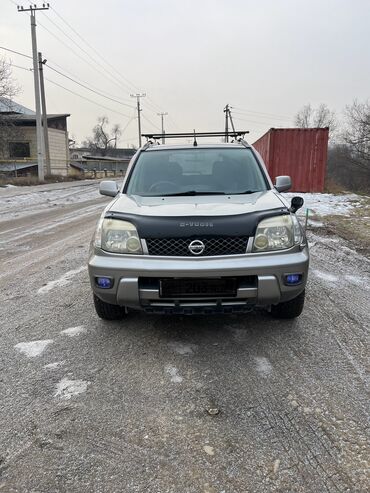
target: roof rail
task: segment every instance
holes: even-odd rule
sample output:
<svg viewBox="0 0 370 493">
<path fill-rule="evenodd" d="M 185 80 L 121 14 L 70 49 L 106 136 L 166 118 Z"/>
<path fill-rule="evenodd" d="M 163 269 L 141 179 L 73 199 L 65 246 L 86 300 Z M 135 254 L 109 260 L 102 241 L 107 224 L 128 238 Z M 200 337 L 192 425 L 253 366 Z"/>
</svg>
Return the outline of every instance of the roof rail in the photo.
<svg viewBox="0 0 370 493">
<path fill-rule="evenodd" d="M 242 138 L 238 138 L 237 141 L 238 142 L 242 145 L 247 148 L 250 148 L 251 147 L 249 143 L 244 139 Z"/>
<path fill-rule="evenodd" d="M 196 137 L 194 138 L 203 137 L 227 137 L 225 136 L 236 138 L 241 138 L 250 131 L 243 130 L 241 131 L 235 131 L 224 132 L 226 131 L 218 132 L 196 132 L 196 131 L 184 133 L 150 133 L 140 134 L 148 140 L 152 139 L 157 140 L 164 138 L 168 139 L 171 138 L 183 138 Z"/>
</svg>

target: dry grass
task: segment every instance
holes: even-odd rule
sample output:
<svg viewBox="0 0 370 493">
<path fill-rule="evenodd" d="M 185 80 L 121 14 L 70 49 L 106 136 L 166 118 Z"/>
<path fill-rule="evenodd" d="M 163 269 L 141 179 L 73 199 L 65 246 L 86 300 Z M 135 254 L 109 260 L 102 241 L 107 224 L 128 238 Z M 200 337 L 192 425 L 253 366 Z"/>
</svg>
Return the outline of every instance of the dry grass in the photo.
<svg viewBox="0 0 370 493">
<path fill-rule="evenodd" d="M 324 193 L 338 194 L 342 194 L 344 191 L 343 186 L 342 186 L 337 183 L 332 178 L 328 178 L 325 181 Z"/>
<path fill-rule="evenodd" d="M 366 196 L 362 196 L 361 201 L 361 206 L 358 206 L 353 209 L 346 215 L 329 215 L 324 217 L 314 216 L 313 219 L 323 222 L 324 226 L 320 231 L 329 234 L 333 234 L 341 237 L 348 241 L 352 248 L 367 257 L 370 257 L 370 197 Z"/>
</svg>

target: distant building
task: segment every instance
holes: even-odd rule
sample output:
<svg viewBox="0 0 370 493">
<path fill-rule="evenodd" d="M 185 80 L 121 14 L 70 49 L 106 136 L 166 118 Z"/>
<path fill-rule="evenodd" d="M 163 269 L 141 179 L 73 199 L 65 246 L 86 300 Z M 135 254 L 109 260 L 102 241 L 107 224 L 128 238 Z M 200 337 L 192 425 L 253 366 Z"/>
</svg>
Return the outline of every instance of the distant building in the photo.
<svg viewBox="0 0 370 493">
<path fill-rule="evenodd" d="M 80 147 L 82 148 L 70 148 L 69 151 L 70 160 L 72 161 L 76 161 L 83 160 L 87 157 L 85 156 L 89 156 L 91 152 L 89 148 L 85 147 Z"/>
<path fill-rule="evenodd" d="M 35 112 L 19 104 L 0 97 L 0 140 L 1 144 L 0 155 L 0 172 L 13 172 L 19 174 L 37 171 L 37 148 L 36 125 L 36 116 Z M 56 174 L 67 175 L 69 167 L 69 157 L 68 140 L 67 119 L 71 114 L 47 114 L 51 170 L 52 174 Z"/>
<path fill-rule="evenodd" d="M 81 171 L 104 171 L 104 170 L 120 174 L 124 174 L 131 159 L 137 150 L 133 148 L 110 148 L 104 151 L 99 149 L 93 149 L 86 147 L 73 147 L 69 149 L 71 167 Z"/>
</svg>

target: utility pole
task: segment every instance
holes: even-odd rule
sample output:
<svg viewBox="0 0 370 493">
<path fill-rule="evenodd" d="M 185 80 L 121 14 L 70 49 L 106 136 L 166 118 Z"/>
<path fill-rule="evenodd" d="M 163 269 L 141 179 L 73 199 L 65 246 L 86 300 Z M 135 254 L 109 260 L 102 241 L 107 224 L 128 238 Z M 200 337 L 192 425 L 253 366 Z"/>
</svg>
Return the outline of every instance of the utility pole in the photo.
<svg viewBox="0 0 370 493">
<path fill-rule="evenodd" d="M 136 98 L 137 100 L 137 104 L 138 122 L 139 142 L 139 148 L 140 148 L 142 144 L 141 133 L 141 121 L 140 112 L 142 111 L 140 105 L 140 99 L 141 97 L 145 97 L 147 95 L 144 93 L 135 93 L 137 94 L 132 94 L 129 96 Z"/>
<path fill-rule="evenodd" d="M 163 112 L 161 113 L 157 113 L 157 115 L 161 117 L 161 121 L 162 135 L 162 144 L 165 144 L 165 137 L 164 120 L 164 116 L 168 115 L 168 112 Z"/>
<path fill-rule="evenodd" d="M 229 140 L 228 135 L 229 131 L 228 126 L 229 109 L 229 104 L 227 104 L 224 109 L 225 117 L 225 142 L 228 142 Z"/>
<path fill-rule="evenodd" d="M 40 181 L 44 181 L 44 163 L 43 148 L 42 125 L 41 115 L 40 98 L 39 76 L 38 63 L 36 31 L 36 16 L 35 12 L 38 10 L 49 10 L 49 3 L 44 3 L 42 7 L 37 7 L 36 3 L 28 8 L 24 8 L 23 6 L 18 6 L 18 12 L 30 12 L 32 46 L 33 58 L 34 87 L 35 93 L 36 124 L 37 144 L 38 177 Z"/>
<path fill-rule="evenodd" d="M 231 111 L 232 107 L 228 104 L 227 104 L 224 109 L 225 117 L 225 142 L 228 142 L 229 140 L 229 119 L 233 130 L 234 135 L 236 135 L 236 133 L 233 120 L 231 115 Z"/>
<path fill-rule="evenodd" d="M 232 117 L 231 112 L 231 107 L 229 107 L 229 117 L 232 128 L 234 133 L 234 138 L 236 135 L 236 133 Z"/>
<path fill-rule="evenodd" d="M 38 56 L 39 69 L 40 87 L 41 96 L 42 114 L 42 120 L 43 130 L 44 144 L 46 167 L 46 171 L 47 175 L 51 175 L 50 151 L 49 146 L 48 128 L 47 115 L 46 103 L 44 82 L 43 69 L 43 65 L 46 64 L 47 60 L 42 60 L 42 55 L 39 51 Z"/>
</svg>

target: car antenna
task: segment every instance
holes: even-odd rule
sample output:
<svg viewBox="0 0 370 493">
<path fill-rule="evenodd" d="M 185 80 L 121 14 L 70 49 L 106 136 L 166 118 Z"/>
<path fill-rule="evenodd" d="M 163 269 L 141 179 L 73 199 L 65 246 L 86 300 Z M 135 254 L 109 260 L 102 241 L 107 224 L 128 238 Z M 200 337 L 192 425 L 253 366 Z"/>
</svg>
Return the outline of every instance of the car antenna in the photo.
<svg viewBox="0 0 370 493">
<path fill-rule="evenodd" d="M 194 147 L 198 146 L 196 138 L 195 128 L 193 131 L 194 131 L 194 140 L 193 145 Z"/>
</svg>

